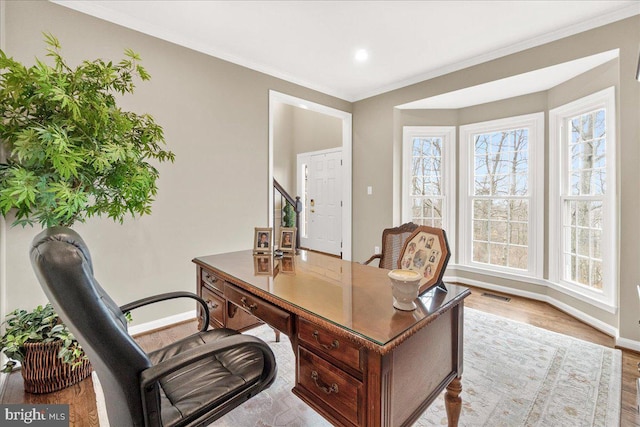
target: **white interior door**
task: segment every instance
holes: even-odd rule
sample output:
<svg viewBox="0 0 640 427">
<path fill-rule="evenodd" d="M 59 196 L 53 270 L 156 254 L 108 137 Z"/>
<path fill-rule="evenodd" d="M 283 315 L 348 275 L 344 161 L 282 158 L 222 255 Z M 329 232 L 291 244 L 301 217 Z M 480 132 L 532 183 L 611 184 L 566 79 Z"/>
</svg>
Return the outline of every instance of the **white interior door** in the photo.
<svg viewBox="0 0 640 427">
<path fill-rule="evenodd" d="M 341 201 L 342 189 L 342 153 L 340 149 L 312 153 L 308 153 L 308 159 L 306 179 L 305 212 L 306 216 L 305 221 L 306 228 L 305 232 L 301 237 L 301 245 L 306 248 L 340 256 L 342 249 L 342 217 L 341 213 L 342 205 Z"/>
</svg>

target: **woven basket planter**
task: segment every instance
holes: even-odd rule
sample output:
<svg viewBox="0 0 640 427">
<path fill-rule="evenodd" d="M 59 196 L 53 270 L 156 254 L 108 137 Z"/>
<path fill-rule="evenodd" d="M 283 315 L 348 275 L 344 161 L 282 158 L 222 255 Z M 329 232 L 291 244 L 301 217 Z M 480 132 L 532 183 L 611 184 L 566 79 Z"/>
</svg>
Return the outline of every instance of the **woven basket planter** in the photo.
<svg viewBox="0 0 640 427">
<path fill-rule="evenodd" d="M 81 365 L 75 367 L 60 360 L 57 355 L 63 343 L 59 341 L 58 342 L 38 343 L 25 343 L 25 356 L 22 365 L 21 371 L 24 381 L 24 388 L 26 392 L 39 394 L 48 393 L 62 389 L 72 385 L 84 379 L 91 373 L 92 369 L 88 359 L 83 360 Z"/>
</svg>

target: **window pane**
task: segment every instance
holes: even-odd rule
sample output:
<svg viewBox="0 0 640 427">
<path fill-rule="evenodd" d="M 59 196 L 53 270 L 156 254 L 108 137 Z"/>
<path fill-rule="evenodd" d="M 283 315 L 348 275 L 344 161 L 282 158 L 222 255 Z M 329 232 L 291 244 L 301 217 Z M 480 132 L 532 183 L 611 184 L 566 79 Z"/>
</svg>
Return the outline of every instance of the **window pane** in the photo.
<svg viewBox="0 0 640 427">
<path fill-rule="evenodd" d="M 590 247 L 589 237 L 590 233 L 588 229 L 578 228 L 577 231 L 577 254 L 582 256 L 589 257 Z"/>
<path fill-rule="evenodd" d="M 423 187 L 422 178 L 414 177 L 413 176 L 410 192 L 411 195 L 422 195 L 423 193 Z"/>
<path fill-rule="evenodd" d="M 507 227 L 508 223 L 504 221 L 489 221 L 490 236 L 490 240 L 493 242 L 503 243 L 507 243 Z"/>
<path fill-rule="evenodd" d="M 480 220 L 473 220 L 473 239 L 476 241 L 489 241 L 489 225 L 488 221 Z"/>
<path fill-rule="evenodd" d="M 411 200 L 411 211 L 412 221 L 418 224 L 434 226 L 436 220 L 441 225 L 442 211 L 442 189 L 441 169 L 443 137 L 428 137 L 414 137 L 411 141 L 411 176 L 410 181 L 412 186 L 408 190 Z"/>
<path fill-rule="evenodd" d="M 490 177 L 487 175 L 479 175 L 475 177 L 474 195 L 488 195 L 492 194 Z"/>
<path fill-rule="evenodd" d="M 578 260 L 576 281 L 580 284 L 589 286 L 590 270 L 589 261 L 587 258 L 583 258 L 579 257 Z"/>
<path fill-rule="evenodd" d="M 573 282 L 576 282 L 576 269 L 577 261 L 575 256 L 574 256 L 569 255 L 565 256 L 565 265 L 564 274 L 567 279 Z"/>
<path fill-rule="evenodd" d="M 526 195 L 528 192 L 528 176 L 525 172 L 524 174 L 516 174 L 512 175 L 513 182 L 512 183 L 512 188 L 510 194 L 515 195 Z"/>
<path fill-rule="evenodd" d="M 507 266 L 507 245 L 497 244 L 493 244 L 489 243 L 490 260 L 490 264 L 501 266 Z"/>
<path fill-rule="evenodd" d="M 476 199 L 473 203 L 473 218 L 478 219 L 489 219 L 489 213 L 491 201 L 489 200 L 480 200 Z"/>
<path fill-rule="evenodd" d="M 493 199 L 491 205 L 490 219 L 497 219 L 505 221 L 509 219 L 509 202 L 504 199 Z"/>
<path fill-rule="evenodd" d="M 575 200 L 566 200 L 563 204 L 563 224 L 562 242 L 563 252 L 568 255 L 564 257 L 563 279 L 577 284 L 599 289 L 602 289 L 602 253 L 601 248 L 603 235 L 602 228 L 602 212 L 603 204 L 602 200 L 586 200 L 577 195 Z"/>
<path fill-rule="evenodd" d="M 510 239 L 509 243 L 516 245 L 524 245 L 524 246 L 528 245 L 528 223 L 522 223 L 510 222 Z"/>
<path fill-rule="evenodd" d="M 508 259 L 508 266 L 514 268 L 523 269 L 527 269 L 527 264 L 528 258 L 527 247 L 509 246 Z"/>
<path fill-rule="evenodd" d="M 430 203 L 432 204 L 433 208 L 433 215 L 434 219 L 442 219 L 443 207 L 443 200 L 442 198 L 438 198 L 436 199 L 430 199 Z"/>
<path fill-rule="evenodd" d="M 524 199 L 512 199 L 509 201 L 509 205 L 510 219 L 513 221 L 517 221 L 528 222 L 529 218 L 529 211 L 528 207 L 529 205 L 528 200 Z"/>
<path fill-rule="evenodd" d="M 575 224 L 581 227 L 588 227 L 590 223 L 590 208 L 591 203 L 587 201 L 583 202 L 576 202 L 575 205 L 576 209 L 575 216 L 576 217 Z"/>
<path fill-rule="evenodd" d="M 485 263 L 485 264 L 489 262 L 489 254 L 488 243 L 474 242 L 473 245 L 473 261 L 480 263 Z"/>
<path fill-rule="evenodd" d="M 602 289 L 603 285 L 603 281 L 602 280 L 603 276 L 602 269 L 602 263 L 598 261 L 593 261 L 591 265 L 591 286 L 596 289 Z"/>
<path fill-rule="evenodd" d="M 475 136 L 474 153 L 474 195 L 526 195 L 528 191 L 528 173 L 529 167 L 528 158 L 528 129 L 517 129 L 508 131 L 488 133 Z"/>
<path fill-rule="evenodd" d="M 589 195 L 604 194 L 605 188 L 606 142 L 605 113 L 604 108 L 569 119 L 570 126 L 568 141 L 570 158 L 569 163 L 569 178 L 570 194 L 577 195 Z"/>
<path fill-rule="evenodd" d="M 604 170 L 594 170 L 591 176 L 591 180 L 590 184 L 591 194 L 596 194 L 600 195 L 605 193 L 605 180 L 606 174 Z"/>
<path fill-rule="evenodd" d="M 602 259 L 601 248 L 602 232 L 599 230 L 591 230 L 590 243 L 590 251 L 592 259 Z"/>
</svg>

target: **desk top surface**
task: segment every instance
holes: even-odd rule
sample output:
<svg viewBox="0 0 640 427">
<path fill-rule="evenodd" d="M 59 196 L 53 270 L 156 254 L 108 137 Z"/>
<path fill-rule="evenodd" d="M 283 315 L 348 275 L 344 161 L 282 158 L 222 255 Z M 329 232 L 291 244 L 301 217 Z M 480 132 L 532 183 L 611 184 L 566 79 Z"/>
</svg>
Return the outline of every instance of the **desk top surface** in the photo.
<svg viewBox="0 0 640 427">
<path fill-rule="evenodd" d="M 389 270 L 348 261 L 317 253 L 302 250 L 294 257 L 274 260 L 271 255 L 255 255 L 250 250 L 199 257 L 192 261 L 225 276 L 232 282 L 259 296 L 265 296 L 278 305 L 286 309 L 294 308 L 312 318 L 320 318 L 341 328 L 346 329 L 377 345 L 384 346 L 419 324 L 425 324 L 469 295 L 469 290 L 461 286 L 446 284 L 447 292 L 435 287 L 421 294 L 416 302 L 418 309 L 408 312 L 394 309 L 390 281 L 387 275 Z"/>
</svg>

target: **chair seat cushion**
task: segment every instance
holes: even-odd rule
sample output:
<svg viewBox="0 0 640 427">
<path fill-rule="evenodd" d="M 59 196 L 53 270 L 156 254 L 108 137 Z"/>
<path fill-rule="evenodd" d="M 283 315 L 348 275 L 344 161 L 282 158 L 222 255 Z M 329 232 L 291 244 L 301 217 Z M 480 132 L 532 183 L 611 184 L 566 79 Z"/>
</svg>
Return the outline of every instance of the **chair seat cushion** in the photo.
<svg viewBox="0 0 640 427">
<path fill-rule="evenodd" d="M 233 392 L 250 386 L 260 379 L 264 363 L 262 352 L 254 348 L 242 348 L 226 351 L 202 360 L 163 378 L 160 382 L 162 420 L 165 425 L 173 425 L 185 417 L 192 415 L 196 411 L 202 412 L 207 409 L 217 405 L 231 396 Z M 239 334 L 235 330 L 221 328 L 198 333 L 178 341 L 148 355 L 154 365 L 170 358 L 188 349 L 214 342 L 228 336 Z"/>
</svg>

